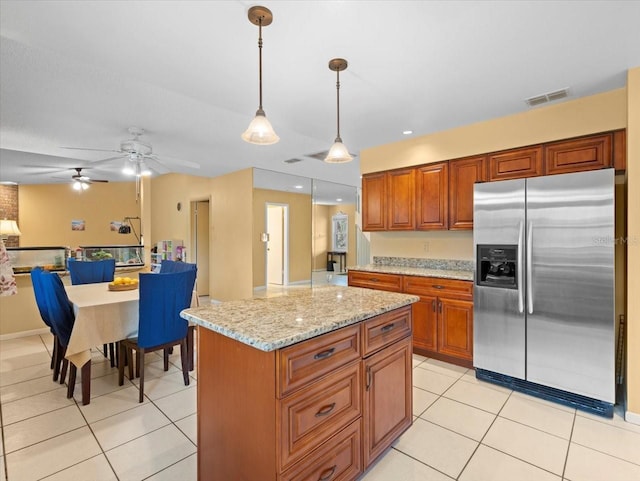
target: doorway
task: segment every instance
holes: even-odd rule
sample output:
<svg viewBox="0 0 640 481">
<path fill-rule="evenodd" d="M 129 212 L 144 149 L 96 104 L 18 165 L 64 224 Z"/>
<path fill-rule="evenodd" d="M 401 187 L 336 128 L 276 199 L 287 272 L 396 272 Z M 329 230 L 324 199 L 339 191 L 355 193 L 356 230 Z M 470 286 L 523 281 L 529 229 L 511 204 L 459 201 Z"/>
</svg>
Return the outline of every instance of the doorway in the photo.
<svg viewBox="0 0 640 481">
<path fill-rule="evenodd" d="M 267 233 L 266 252 L 265 258 L 266 262 L 265 270 L 266 276 L 266 285 L 288 285 L 288 268 L 289 250 L 288 239 L 289 235 L 288 216 L 288 204 L 283 204 L 267 203 L 265 210 L 266 214 L 265 223 Z"/>
<path fill-rule="evenodd" d="M 192 230 L 191 235 L 192 243 L 191 250 L 193 253 L 193 257 L 190 261 L 196 264 L 197 268 L 197 293 L 199 297 L 209 295 L 209 234 L 210 230 L 209 213 L 209 200 L 191 201 L 191 222 Z"/>
</svg>

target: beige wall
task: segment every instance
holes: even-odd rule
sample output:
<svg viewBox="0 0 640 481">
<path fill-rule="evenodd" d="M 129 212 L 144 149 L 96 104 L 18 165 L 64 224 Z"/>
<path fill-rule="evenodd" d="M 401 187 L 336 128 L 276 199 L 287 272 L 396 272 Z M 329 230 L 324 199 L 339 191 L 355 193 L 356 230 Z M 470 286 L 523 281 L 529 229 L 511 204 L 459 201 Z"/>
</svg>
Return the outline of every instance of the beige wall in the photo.
<svg viewBox="0 0 640 481">
<path fill-rule="evenodd" d="M 373 256 L 386 256 L 443 259 L 473 260 L 473 233 L 469 231 L 438 231 L 426 232 L 409 231 L 405 232 L 382 232 L 371 233 L 371 252 Z"/>
<path fill-rule="evenodd" d="M 210 271 L 210 296 L 214 299 L 222 301 L 250 298 L 253 294 L 252 257 L 253 220 L 253 173 L 251 168 L 211 179 L 212 183 L 210 209 L 210 258 L 212 267 Z"/>
<path fill-rule="evenodd" d="M 140 216 L 140 205 L 136 202 L 135 183 L 131 182 L 93 183 L 88 190 L 79 193 L 71 188 L 70 184 L 19 185 L 20 229 L 22 233 L 19 244 L 23 247 L 34 246 L 65 246 L 74 247 L 85 245 L 138 244 L 133 234 L 123 235 L 110 230 L 110 221 L 120 221 L 126 216 Z M 71 231 L 71 220 L 84 220 L 86 224 L 85 231 Z M 138 224 L 133 225 L 138 229 Z"/>
<path fill-rule="evenodd" d="M 627 160 L 627 240 L 627 321 L 628 325 L 627 346 L 627 388 L 628 410 L 634 413 L 634 422 L 640 424 L 640 275 L 640 67 L 632 69 L 628 73 L 627 89 L 628 93 L 627 108 L 628 121 L 627 130 L 628 153 Z"/>
<path fill-rule="evenodd" d="M 304 281 L 309 281 L 311 277 L 311 222 L 312 212 L 310 195 L 262 189 L 253 189 L 253 232 L 252 236 L 253 262 L 253 287 L 265 286 L 265 249 L 264 244 L 260 239 L 260 234 L 266 232 L 265 221 L 265 203 L 285 204 L 289 206 L 289 283 Z"/>
<path fill-rule="evenodd" d="M 356 265 L 356 220 L 355 205 L 351 204 L 333 205 L 327 205 L 313 204 L 313 270 L 326 270 L 327 266 L 327 252 L 332 249 L 332 216 L 338 213 L 343 213 L 348 215 L 348 244 L 346 256 L 347 265 Z"/>
</svg>

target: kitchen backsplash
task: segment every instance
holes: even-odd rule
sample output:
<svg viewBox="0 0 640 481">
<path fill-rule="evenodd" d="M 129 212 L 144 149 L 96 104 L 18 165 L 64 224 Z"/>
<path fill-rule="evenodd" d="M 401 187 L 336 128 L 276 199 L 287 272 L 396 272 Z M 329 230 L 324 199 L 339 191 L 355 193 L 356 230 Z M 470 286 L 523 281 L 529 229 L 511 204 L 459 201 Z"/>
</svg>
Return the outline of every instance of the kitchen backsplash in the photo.
<svg viewBox="0 0 640 481">
<path fill-rule="evenodd" d="M 395 257 L 373 256 L 373 263 L 376 265 L 383 265 L 421 268 L 455 270 L 471 271 L 474 270 L 474 261 L 443 259 L 411 258 L 403 257 Z"/>
</svg>

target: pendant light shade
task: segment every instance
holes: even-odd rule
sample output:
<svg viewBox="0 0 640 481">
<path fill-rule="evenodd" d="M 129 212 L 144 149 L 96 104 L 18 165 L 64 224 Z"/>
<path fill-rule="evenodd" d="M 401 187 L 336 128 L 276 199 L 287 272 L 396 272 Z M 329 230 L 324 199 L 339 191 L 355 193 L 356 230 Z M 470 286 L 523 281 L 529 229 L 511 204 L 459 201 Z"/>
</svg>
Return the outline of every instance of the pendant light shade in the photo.
<svg viewBox="0 0 640 481">
<path fill-rule="evenodd" d="M 340 88 L 339 73 L 347 68 L 348 64 L 346 59 L 336 58 L 329 61 L 329 69 L 336 72 L 337 78 L 336 86 L 337 94 L 337 135 L 334 143 L 330 149 L 324 161 L 328 163 L 344 163 L 349 162 L 354 158 L 350 154 L 346 146 L 342 142 L 340 135 L 340 113 L 339 90 Z"/>
<path fill-rule="evenodd" d="M 249 21 L 259 26 L 259 38 L 258 42 L 259 52 L 259 105 L 255 117 L 251 122 L 247 129 L 241 136 L 246 142 L 258 145 L 269 145 L 277 143 L 280 140 L 267 118 L 262 106 L 262 27 L 270 25 L 274 19 L 272 13 L 268 8 L 261 6 L 254 6 L 249 9 L 248 14 Z"/>
</svg>

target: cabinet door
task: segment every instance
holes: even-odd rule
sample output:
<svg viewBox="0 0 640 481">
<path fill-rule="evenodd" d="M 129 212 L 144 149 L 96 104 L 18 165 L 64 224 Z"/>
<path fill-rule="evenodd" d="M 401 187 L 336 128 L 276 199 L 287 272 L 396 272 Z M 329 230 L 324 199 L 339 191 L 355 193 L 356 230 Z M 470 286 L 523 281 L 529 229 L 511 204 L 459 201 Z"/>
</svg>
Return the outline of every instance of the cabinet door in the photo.
<svg viewBox="0 0 640 481">
<path fill-rule="evenodd" d="M 387 230 L 415 230 L 415 169 L 411 168 L 387 172 L 387 176 L 388 201 L 387 208 L 388 212 L 387 225 Z"/>
<path fill-rule="evenodd" d="M 512 150 L 490 154 L 488 158 L 489 168 L 489 181 L 522 178 L 543 175 L 543 151 L 542 146 L 532 147 Z"/>
<path fill-rule="evenodd" d="M 552 143 L 545 146 L 546 174 L 556 174 L 592 170 L 599 169 L 612 166 L 612 134 L 602 134 L 566 141 Z"/>
<path fill-rule="evenodd" d="M 449 182 L 449 229 L 454 230 L 473 229 L 473 189 L 474 183 L 486 180 L 486 156 L 480 156 L 450 161 L 449 164 L 450 173 Z"/>
<path fill-rule="evenodd" d="M 387 213 L 386 206 L 387 197 L 386 184 L 386 176 L 384 172 L 381 173 L 369 174 L 363 175 L 362 182 L 362 218 L 364 231 L 379 231 L 386 230 L 386 217 Z"/>
<path fill-rule="evenodd" d="M 431 296 L 421 296 L 419 301 L 412 305 L 413 335 L 413 345 L 417 348 L 433 351 L 437 351 L 437 297 Z"/>
<path fill-rule="evenodd" d="M 416 170 L 416 226 L 418 230 L 442 230 L 447 229 L 448 225 L 448 162 L 442 162 L 421 167 Z"/>
<path fill-rule="evenodd" d="M 365 391 L 364 398 L 363 447 L 365 469 L 404 431 L 412 424 L 412 360 L 411 337 L 408 337 L 369 357 L 364 360 L 364 381 Z"/>
<path fill-rule="evenodd" d="M 443 298 L 438 299 L 438 352 L 464 359 L 472 360 L 473 356 L 473 303 L 468 301 L 462 301 Z"/>
</svg>

